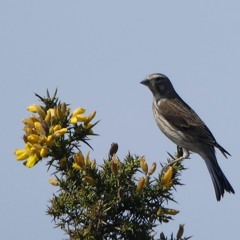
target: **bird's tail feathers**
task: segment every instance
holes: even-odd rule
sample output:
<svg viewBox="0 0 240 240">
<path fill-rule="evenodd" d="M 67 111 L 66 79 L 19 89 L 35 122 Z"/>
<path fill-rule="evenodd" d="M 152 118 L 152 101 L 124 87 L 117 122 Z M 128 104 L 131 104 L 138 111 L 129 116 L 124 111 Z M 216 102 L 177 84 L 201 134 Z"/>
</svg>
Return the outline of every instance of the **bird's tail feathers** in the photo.
<svg viewBox="0 0 240 240">
<path fill-rule="evenodd" d="M 217 143 L 216 142 L 216 146 L 227 159 L 229 155 L 230 156 L 232 155 L 227 151 L 220 145 Z M 227 155 L 228 155 L 228 156 L 227 157 Z"/>
<path fill-rule="evenodd" d="M 229 192 L 230 193 L 235 193 L 233 188 L 222 171 L 219 165 L 218 165 L 216 157 L 214 153 L 210 153 L 212 154 L 205 155 L 201 155 L 203 159 L 204 159 L 211 177 L 215 191 L 216 197 L 219 202 L 221 198 L 222 197 L 223 197 L 225 191 Z"/>
</svg>

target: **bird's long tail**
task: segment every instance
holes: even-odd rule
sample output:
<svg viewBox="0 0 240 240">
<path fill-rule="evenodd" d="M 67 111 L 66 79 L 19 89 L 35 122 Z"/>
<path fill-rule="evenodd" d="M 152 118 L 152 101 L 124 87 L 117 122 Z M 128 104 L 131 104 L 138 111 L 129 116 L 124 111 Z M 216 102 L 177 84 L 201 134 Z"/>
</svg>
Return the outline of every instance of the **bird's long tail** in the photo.
<svg viewBox="0 0 240 240">
<path fill-rule="evenodd" d="M 208 153 L 206 156 L 205 154 L 201 155 L 203 159 L 204 159 L 211 177 L 214 187 L 217 201 L 220 201 L 221 197 L 223 197 L 225 191 L 229 192 L 230 193 L 235 193 L 233 188 L 222 171 L 217 161 L 214 150 L 212 151 L 208 151 Z"/>
</svg>

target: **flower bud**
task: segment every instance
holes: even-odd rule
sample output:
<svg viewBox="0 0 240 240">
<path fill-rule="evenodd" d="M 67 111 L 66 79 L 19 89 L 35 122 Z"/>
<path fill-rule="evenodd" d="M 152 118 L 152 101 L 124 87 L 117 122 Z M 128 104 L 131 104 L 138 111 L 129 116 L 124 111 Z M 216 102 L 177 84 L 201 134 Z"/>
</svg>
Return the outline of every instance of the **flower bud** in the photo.
<svg viewBox="0 0 240 240">
<path fill-rule="evenodd" d="M 92 177 L 88 176 L 85 176 L 83 179 L 84 181 L 91 185 L 92 185 L 96 182 L 95 181 Z"/>
<path fill-rule="evenodd" d="M 61 110 L 61 106 L 58 106 L 56 109 L 57 117 L 60 121 L 61 120 L 63 119 L 65 115 L 64 114 Z"/>
<path fill-rule="evenodd" d="M 154 162 L 151 167 L 149 171 L 149 175 L 151 175 L 155 172 L 156 168 L 156 162 Z"/>
<path fill-rule="evenodd" d="M 184 232 L 184 224 L 180 224 L 179 227 L 176 237 L 177 240 L 180 240 Z"/>
<path fill-rule="evenodd" d="M 118 162 L 116 160 L 112 160 L 111 165 L 111 169 L 114 175 L 117 175 L 118 171 Z"/>
<path fill-rule="evenodd" d="M 142 192 L 145 182 L 145 178 L 143 177 L 141 178 L 140 178 L 138 182 L 137 189 L 136 188 L 137 192 L 140 192 L 138 193 Z"/>
<path fill-rule="evenodd" d="M 91 165 L 90 156 L 89 157 L 90 153 L 91 152 L 88 152 L 84 159 L 85 163 L 86 167 L 87 166 Z"/>
<path fill-rule="evenodd" d="M 91 168 L 94 169 L 96 165 L 96 160 L 94 158 L 91 162 Z"/>
<path fill-rule="evenodd" d="M 112 143 L 109 151 L 109 158 L 113 157 L 113 155 L 117 153 L 118 149 L 118 144 L 116 143 Z"/>
<path fill-rule="evenodd" d="M 64 157 L 60 159 L 60 167 L 61 169 L 65 169 L 67 163 L 67 159 L 68 158 Z"/>
<path fill-rule="evenodd" d="M 160 216 L 158 217 L 162 216 L 163 212 L 163 210 L 160 206 L 157 211 L 157 216 Z"/>
<path fill-rule="evenodd" d="M 168 214 L 169 215 L 175 215 L 179 213 L 179 211 L 174 209 L 164 209 L 164 213 Z"/>
<path fill-rule="evenodd" d="M 66 103 L 61 103 L 60 108 L 62 113 L 65 115 L 67 114 L 67 107 Z"/>
<path fill-rule="evenodd" d="M 173 184 L 172 180 L 173 174 L 173 167 L 171 166 L 169 166 L 164 174 L 163 173 L 162 182 L 163 186 L 168 187 L 166 188 L 170 188 Z"/>
<path fill-rule="evenodd" d="M 148 172 L 148 165 L 145 159 L 141 158 L 140 159 L 140 166 L 144 173 L 147 174 Z"/>
</svg>

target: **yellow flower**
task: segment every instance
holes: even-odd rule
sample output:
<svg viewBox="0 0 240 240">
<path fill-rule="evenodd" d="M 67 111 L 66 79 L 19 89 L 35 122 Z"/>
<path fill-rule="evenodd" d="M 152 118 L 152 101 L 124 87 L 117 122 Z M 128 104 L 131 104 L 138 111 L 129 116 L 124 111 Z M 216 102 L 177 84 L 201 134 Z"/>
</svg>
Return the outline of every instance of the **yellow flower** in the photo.
<svg viewBox="0 0 240 240">
<path fill-rule="evenodd" d="M 87 118 L 87 117 L 82 115 L 81 115 L 74 116 L 77 118 L 77 122 L 84 122 Z"/>
<path fill-rule="evenodd" d="M 32 143 L 38 143 L 39 141 L 39 135 L 35 134 L 30 134 L 32 135 L 27 136 L 27 140 Z"/>
<path fill-rule="evenodd" d="M 53 141 L 53 136 L 51 135 L 49 135 L 46 140 L 47 145 L 51 145 Z"/>
<path fill-rule="evenodd" d="M 35 122 L 39 122 L 39 118 L 33 115 L 31 117 L 30 115 L 30 120 L 34 123 Z"/>
<path fill-rule="evenodd" d="M 46 115 L 45 111 L 43 110 L 41 106 L 35 104 L 30 106 L 26 109 L 29 111 L 34 113 L 38 113 L 41 119 L 44 119 Z"/>
<path fill-rule="evenodd" d="M 74 163 L 73 164 L 73 168 L 77 169 L 78 170 L 82 170 L 82 169 L 78 164 Z"/>
<path fill-rule="evenodd" d="M 58 138 L 62 136 L 66 133 L 67 133 L 67 128 L 63 128 L 59 130 L 58 130 L 55 132 L 54 133 L 52 136 L 54 140 L 55 139 Z"/>
<path fill-rule="evenodd" d="M 29 155 L 29 151 L 28 151 L 25 149 L 16 149 L 14 152 L 15 156 L 16 154 L 16 159 L 19 160 L 23 160 L 27 159 Z"/>
<path fill-rule="evenodd" d="M 16 155 L 16 159 L 22 161 L 20 160 L 24 160 L 28 158 L 30 154 L 33 147 L 33 145 L 32 144 L 28 142 L 25 146 L 25 149 L 19 149 L 15 150 L 14 154 Z"/>
<path fill-rule="evenodd" d="M 76 124 L 78 122 L 82 122 L 86 121 L 87 117 L 82 115 L 84 113 L 85 113 L 86 110 L 83 108 L 78 108 L 74 110 L 70 119 L 70 123 L 72 124 Z"/>
<path fill-rule="evenodd" d="M 68 116 L 69 111 L 69 108 L 67 108 L 66 103 L 61 103 L 60 105 L 54 108 L 54 114 L 57 116 L 55 116 L 58 120 L 62 120 L 64 119 L 67 114 Z"/>
<path fill-rule="evenodd" d="M 56 124 L 58 125 L 53 126 L 53 132 L 55 132 L 61 129 L 62 128 L 60 124 Z"/>
<path fill-rule="evenodd" d="M 47 113 L 44 120 L 48 123 L 50 123 L 51 117 L 51 113 L 48 109 L 47 112 Z"/>
<path fill-rule="evenodd" d="M 78 108 L 74 110 L 72 114 L 74 116 L 85 113 L 86 109 L 82 108 Z"/>
<path fill-rule="evenodd" d="M 47 147 L 45 146 L 41 148 L 40 153 L 41 158 L 42 157 L 46 157 L 48 155 L 49 151 Z"/>
<path fill-rule="evenodd" d="M 93 112 L 88 116 L 84 122 L 84 125 L 87 126 L 88 126 L 91 120 L 95 117 L 96 113 L 96 111 Z"/>
<path fill-rule="evenodd" d="M 25 146 L 25 149 L 19 149 L 15 150 L 14 154 L 16 155 L 16 159 L 21 161 L 22 160 L 27 160 L 24 164 L 28 167 L 30 168 L 36 164 L 42 156 L 40 155 L 43 154 L 43 156 L 46 151 L 46 148 L 44 151 L 39 144 L 33 144 L 29 142 L 27 142 Z"/>
<path fill-rule="evenodd" d="M 46 112 L 49 112 L 50 114 L 50 119 L 52 120 L 57 118 L 57 114 L 55 108 L 51 108 Z M 47 114 L 48 114 L 49 113 L 47 113 Z"/>
<path fill-rule="evenodd" d="M 27 107 L 27 110 L 34 113 L 37 113 L 36 105 L 29 105 L 31 106 Z"/>
<path fill-rule="evenodd" d="M 25 126 L 30 127 L 34 127 L 34 123 L 32 119 L 30 118 L 25 118 L 27 119 L 23 119 L 22 121 Z"/>
<path fill-rule="evenodd" d="M 67 110 L 66 105 L 67 104 L 63 103 L 62 104 L 56 107 L 48 109 L 45 117 L 45 121 L 48 123 L 52 122 L 50 121 L 63 120 L 63 118 L 64 118 L 67 113 L 68 115 L 68 108 Z"/>
<path fill-rule="evenodd" d="M 55 186 L 59 186 L 59 183 L 57 179 L 55 178 L 49 178 L 48 180 L 51 185 Z"/>
<path fill-rule="evenodd" d="M 78 121 L 76 116 L 73 116 L 71 117 L 69 122 L 72 124 L 76 124 Z"/>
<path fill-rule="evenodd" d="M 30 153 L 29 157 L 25 165 L 29 168 L 33 167 L 37 162 L 38 162 L 39 158 L 36 152 L 31 152 L 33 153 Z"/>
<path fill-rule="evenodd" d="M 81 152 L 79 152 L 75 154 L 73 158 L 74 158 L 74 162 L 73 167 L 79 170 L 83 170 L 84 168 L 84 158 Z"/>
<path fill-rule="evenodd" d="M 94 168 L 96 164 L 96 161 L 94 160 L 91 161 L 90 158 L 90 153 L 89 151 L 85 157 L 84 158 L 81 152 L 79 152 L 74 155 L 74 162 L 73 167 L 79 170 L 83 170 L 85 167 L 86 166 L 91 166 L 89 167 Z"/>
<path fill-rule="evenodd" d="M 35 121 L 34 126 L 36 130 L 39 135 L 45 135 L 46 133 L 41 123 L 40 122 L 36 122 Z"/>
</svg>

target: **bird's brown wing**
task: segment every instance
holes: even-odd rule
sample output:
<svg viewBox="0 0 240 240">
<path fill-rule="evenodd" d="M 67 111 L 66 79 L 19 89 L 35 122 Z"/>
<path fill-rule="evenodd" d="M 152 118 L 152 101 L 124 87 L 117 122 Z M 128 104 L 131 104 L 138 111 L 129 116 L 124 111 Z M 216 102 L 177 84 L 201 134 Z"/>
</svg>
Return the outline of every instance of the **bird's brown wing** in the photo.
<svg viewBox="0 0 240 240">
<path fill-rule="evenodd" d="M 160 114 L 164 116 L 166 120 L 178 130 L 199 140 L 215 147 L 216 141 L 214 137 L 208 128 L 205 124 L 199 117 L 182 99 L 174 98 L 173 99 L 161 100 L 162 102 L 157 106 L 159 106 L 158 110 Z"/>
</svg>

